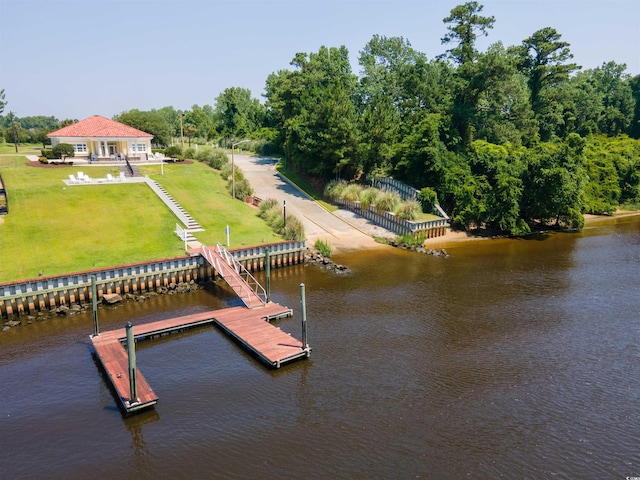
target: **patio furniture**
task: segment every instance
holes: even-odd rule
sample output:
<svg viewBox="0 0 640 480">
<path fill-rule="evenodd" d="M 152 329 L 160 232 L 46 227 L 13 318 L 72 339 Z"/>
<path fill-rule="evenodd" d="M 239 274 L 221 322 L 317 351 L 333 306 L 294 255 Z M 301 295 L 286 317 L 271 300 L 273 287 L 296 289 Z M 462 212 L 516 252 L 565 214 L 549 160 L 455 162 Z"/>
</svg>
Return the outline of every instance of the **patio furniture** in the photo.
<svg viewBox="0 0 640 480">
<path fill-rule="evenodd" d="M 69 177 L 69 183 L 72 184 L 78 184 L 81 182 L 78 179 L 77 180 L 73 174 L 70 174 Z"/>
<path fill-rule="evenodd" d="M 112 182 L 114 181 L 114 177 L 109 173 L 108 173 L 106 178 L 107 182 Z"/>
<path fill-rule="evenodd" d="M 119 181 L 124 181 L 125 177 L 125 176 L 124 172 L 121 171 L 119 175 Z"/>
</svg>

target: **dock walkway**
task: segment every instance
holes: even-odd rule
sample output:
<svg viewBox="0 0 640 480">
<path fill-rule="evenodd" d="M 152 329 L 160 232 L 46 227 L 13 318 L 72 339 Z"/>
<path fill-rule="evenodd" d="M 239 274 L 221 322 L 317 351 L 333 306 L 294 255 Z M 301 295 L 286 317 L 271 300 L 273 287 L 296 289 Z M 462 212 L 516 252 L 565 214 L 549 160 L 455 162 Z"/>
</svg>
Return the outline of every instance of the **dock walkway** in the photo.
<svg viewBox="0 0 640 480">
<path fill-rule="evenodd" d="M 153 338 L 203 325 L 212 324 L 216 325 L 269 366 L 279 368 L 282 364 L 310 355 L 310 348 L 270 323 L 271 320 L 292 316 L 292 309 L 270 302 L 260 308 L 251 309 L 241 306 L 193 314 L 135 326 L 134 335 L 136 342 L 146 339 Z M 131 398 L 129 386 L 128 356 L 122 343 L 126 338 L 126 328 L 99 333 L 101 334 L 90 337 L 96 354 L 114 388 L 120 403 L 127 413 L 131 413 L 155 405 L 159 399 L 140 372 L 136 371 L 137 400 Z"/>
</svg>

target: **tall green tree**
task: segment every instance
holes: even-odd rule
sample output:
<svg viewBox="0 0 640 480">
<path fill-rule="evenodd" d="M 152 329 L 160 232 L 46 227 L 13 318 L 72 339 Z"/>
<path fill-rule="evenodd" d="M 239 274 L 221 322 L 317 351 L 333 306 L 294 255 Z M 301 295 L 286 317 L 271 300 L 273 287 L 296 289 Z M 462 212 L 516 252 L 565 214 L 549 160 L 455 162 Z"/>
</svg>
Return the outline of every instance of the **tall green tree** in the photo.
<svg viewBox="0 0 640 480">
<path fill-rule="evenodd" d="M 154 137 L 153 142 L 159 145 L 166 146 L 171 145 L 172 127 L 167 121 L 166 116 L 156 110 L 148 111 L 142 111 L 134 109 L 122 113 L 114 117 L 115 120 L 153 135 Z"/>
<path fill-rule="evenodd" d="M 497 145 L 482 141 L 474 141 L 469 152 L 472 171 L 476 177 L 485 179 L 488 186 L 483 199 L 485 206 L 483 223 L 490 227 L 515 235 L 521 235 L 530 231 L 530 227 L 522 217 L 520 206 L 524 187 L 522 178 L 525 166 L 521 159 L 523 149 L 507 145 Z"/>
<path fill-rule="evenodd" d="M 375 169 L 389 172 L 392 159 L 396 152 L 406 101 L 416 95 L 416 91 L 407 91 L 406 76 L 418 61 L 424 61 L 424 56 L 413 49 L 408 41 L 401 37 L 387 37 L 374 35 L 361 52 L 359 58 L 361 69 L 360 87 L 361 101 L 360 108 L 361 112 L 362 152 L 363 169 L 371 170 Z"/>
<path fill-rule="evenodd" d="M 592 76 L 595 88 L 602 96 L 602 112 L 598 124 L 599 132 L 609 136 L 614 136 L 627 132 L 632 124 L 635 106 L 635 101 L 628 74 L 625 73 L 626 65 L 610 61 L 593 70 Z"/>
<path fill-rule="evenodd" d="M 264 106 L 260 104 L 259 100 L 251 98 L 251 93 L 249 89 L 237 87 L 226 88 L 216 99 L 215 106 L 215 118 L 219 134 L 224 137 L 237 139 L 248 137 L 261 128 L 263 124 L 266 111 Z"/>
<path fill-rule="evenodd" d="M 562 109 L 558 96 L 554 94 L 554 89 L 568 81 L 570 74 L 580 68 L 576 63 L 567 63 L 574 57 L 569 48 L 570 44 L 561 40 L 561 34 L 551 27 L 546 27 L 535 32 L 523 41 L 521 46 L 515 50 L 520 58 L 519 68 L 528 78 L 531 106 L 535 115 L 539 120 L 541 137 L 543 141 L 549 140 L 555 131 L 554 117 L 557 122 L 562 116 L 556 112 Z"/>
<path fill-rule="evenodd" d="M 338 48 L 321 47 L 318 53 L 297 53 L 291 63 L 297 69 L 292 72 L 282 71 L 269 77 L 266 89 L 267 105 L 281 121 L 285 156 L 294 168 L 301 172 L 317 176 L 325 180 L 335 177 L 354 175 L 358 168 L 357 156 L 359 144 L 358 113 L 356 108 L 357 86 L 357 77 L 352 73 L 347 50 L 345 46 Z"/>
<path fill-rule="evenodd" d="M 632 122 L 629 128 L 629 135 L 636 139 L 640 139 L 640 75 L 636 75 L 635 77 L 629 79 L 629 83 L 632 91 L 632 95 L 635 101 L 634 112 Z"/>
<path fill-rule="evenodd" d="M 575 133 L 570 133 L 565 141 L 553 144 L 545 143 L 527 152 L 528 166 L 524 176 L 524 184 L 523 199 L 521 204 L 524 218 L 546 224 L 562 225 L 571 228 L 582 228 L 584 224 L 583 210 L 585 205 L 584 190 L 587 181 L 587 177 L 583 166 L 584 160 L 583 150 L 585 145 L 585 140 Z"/>
<path fill-rule="evenodd" d="M 475 44 L 478 35 L 487 35 L 487 30 L 493 28 L 495 17 L 485 17 L 480 14 L 484 7 L 477 2 L 473 1 L 457 6 L 451 10 L 451 14 L 443 20 L 447 25 L 449 32 L 441 40 L 443 44 L 455 44 L 447 52 L 447 57 L 455 62 L 458 66 L 456 73 L 454 85 L 454 98 L 452 112 L 452 122 L 460 137 L 463 146 L 468 146 L 473 139 L 474 130 L 473 123 L 480 97 L 487 89 L 491 83 L 504 76 L 505 72 L 500 70 L 509 66 L 502 62 L 496 63 L 494 54 L 481 55 Z M 484 62 L 484 66 L 480 65 L 480 61 Z"/>
<path fill-rule="evenodd" d="M 4 89 L 0 89 L 0 116 L 4 111 L 4 109 L 7 104 L 7 103 L 5 100 L 5 91 Z"/>
<path fill-rule="evenodd" d="M 448 57 L 455 61 L 459 65 L 464 65 L 474 61 L 478 53 L 475 46 L 478 35 L 483 36 L 488 35 L 487 30 L 492 29 L 496 18 L 492 16 L 486 17 L 479 14 L 484 10 L 484 6 L 475 1 L 472 1 L 455 7 L 451 10 L 450 15 L 443 20 L 449 31 L 441 40 L 442 44 L 452 44 L 456 45 L 447 51 Z"/>
</svg>

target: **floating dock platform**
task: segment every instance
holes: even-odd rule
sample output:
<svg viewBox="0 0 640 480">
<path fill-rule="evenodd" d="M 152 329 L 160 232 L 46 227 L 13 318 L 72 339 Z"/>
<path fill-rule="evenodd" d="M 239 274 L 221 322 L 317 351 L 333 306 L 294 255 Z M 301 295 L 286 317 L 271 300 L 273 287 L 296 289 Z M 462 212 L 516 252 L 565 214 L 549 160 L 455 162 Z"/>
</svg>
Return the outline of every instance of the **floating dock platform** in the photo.
<svg viewBox="0 0 640 480">
<path fill-rule="evenodd" d="M 270 323 L 271 320 L 293 316 L 292 309 L 270 302 L 263 306 L 252 309 L 240 306 L 188 315 L 135 326 L 134 337 L 136 342 L 204 325 L 213 324 L 220 328 L 246 349 L 255 355 L 268 366 L 278 368 L 283 364 L 301 358 L 310 356 L 310 348 Z M 125 412 L 132 413 L 156 405 L 158 398 L 140 372 L 135 373 L 137 399 L 131 399 L 128 363 L 128 356 L 123 344 L 126 339 L 126 328 L 121 328 L 90 337 L 96 354 L 108 377 Z"/>
</svg>

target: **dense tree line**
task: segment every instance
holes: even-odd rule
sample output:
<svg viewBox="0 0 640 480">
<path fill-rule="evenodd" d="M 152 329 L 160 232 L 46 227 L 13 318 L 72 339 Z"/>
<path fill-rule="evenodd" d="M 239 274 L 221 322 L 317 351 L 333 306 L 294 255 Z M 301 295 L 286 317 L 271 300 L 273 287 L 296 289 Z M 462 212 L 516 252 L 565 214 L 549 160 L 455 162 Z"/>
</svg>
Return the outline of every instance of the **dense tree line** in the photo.
<svg viewBox="0 0 640 480">
<path fill-rule="evenodd" d="M 336 178 L 351 180 L 384 174 L 398 178 L 420 189 L 428 186 L 438 193 L 440 204 L 452 213 L 453 222 L 466 227 L 483 225 L 516 234 L 526 233 L 535 222 L 578 228 L 583 226 L 583 213 L 612 213 L 619 204 L 640 202 L 640 150 L 639 135 L 640 77 L 632 78 L 625 73 L 626 66 L 607 61 L 597 68 L 582 71 L 572 60 L 570 46 L 554 28 L 545 27 L 522 41 L 521 45 L 506 47 L 497 41 L 484 52 L 477 51 L 476 39 L 489 33 L 496 19 L 482 15 L 483 6 L 474 1 L 455 7 L 444 21 L 447 30 L 441 41 L 448 49 L 434 60 L 415 50 L 405 38 L 374 36 L 359 54 L 360 75 L 353 74 L 346 48 L 322 48 L 316 53 L 298 53 L 290 64 L 294 67 L 271 74 L 266 81 L 266 104 L 274 139 L 290 166 L 300 172 L 326 181 Z"/>
</svg>

